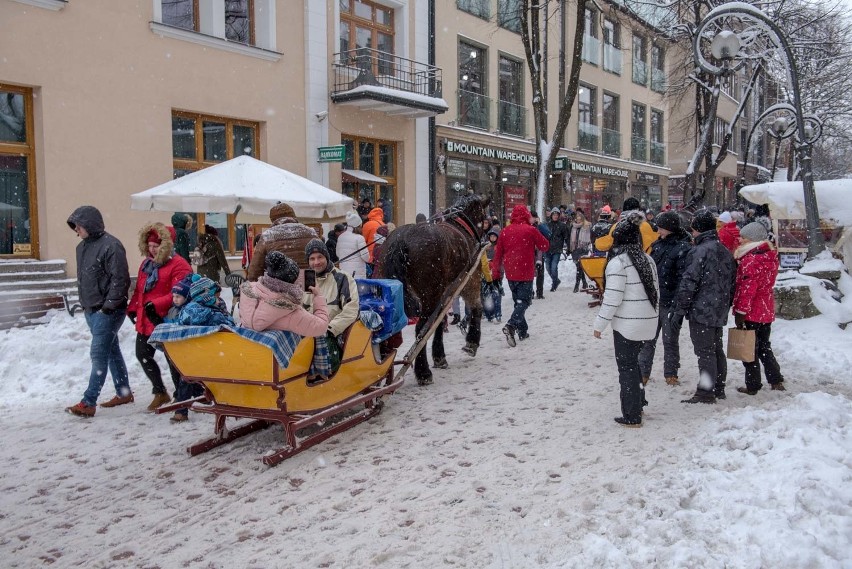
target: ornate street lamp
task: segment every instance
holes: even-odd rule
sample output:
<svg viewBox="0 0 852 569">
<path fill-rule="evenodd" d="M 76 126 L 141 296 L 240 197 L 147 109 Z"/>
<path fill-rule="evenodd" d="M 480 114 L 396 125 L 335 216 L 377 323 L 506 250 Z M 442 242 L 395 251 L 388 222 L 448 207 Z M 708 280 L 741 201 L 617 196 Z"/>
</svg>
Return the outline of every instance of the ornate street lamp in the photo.
<svg viewBox="0 0 852 569">
<path fill-rule="evenodd" d="M 694 38 L 693 47 L 696 63 L 705 72 L 719 76 L 730 75 L 749 60 L 763 59 L 769 51 L 780 51 L 784 58 L 784 63 L 792 93 L 797 138 L 795 146 L 798 153 L 802 180 L 806 215 L 808 249 L 807 258 L 811 259 L 824 250 L 824 241 L 820 230 L 818 208 L 815 194 L 810 153 L 813 142 L 818 136 L 814 137 L 813 121 L 807 121 L 802 109 L 798 75 L 794 58 L 786 37 L 780 28 L 762 11 L 741 1 L 720 5 L 709 12 L 698 26 Z M 710 50 L 714 60 L 721 62 L 721 67 L 705 58 L 701 47 L 710 39 Z"/>
</svg>

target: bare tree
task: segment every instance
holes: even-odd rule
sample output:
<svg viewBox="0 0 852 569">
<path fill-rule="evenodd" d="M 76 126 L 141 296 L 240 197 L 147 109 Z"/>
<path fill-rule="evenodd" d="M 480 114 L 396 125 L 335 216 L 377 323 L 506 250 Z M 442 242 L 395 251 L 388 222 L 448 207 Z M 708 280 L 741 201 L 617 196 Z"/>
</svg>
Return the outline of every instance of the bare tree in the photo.
<svg viewBox="0 0 852 569">
<path fill-rule="evenodd" d="M 548 97 L 549 79 L 547 64 L 549 46 L 550 14 L 559 14 L 561 23 L 565 22 L 564 11 L 567 7 L 567 0 L 521 0 L 519 11 L 522 42 L 530 77 L 535 135 L 536 154 L 538 159 L 536 187 L 533 201 L 539 210 L 543 210 L 548 181 L 553 171 L 553 164 L 569 121 L 579 86 L 584 32 L 586 0 L 576 0 L 574 43 L 571 47 L 571 62 L 568 74 L 568 83 L 559 93 L 556 124 L 551 132 L 547 121 L 549 105 Z"/>
</svg>

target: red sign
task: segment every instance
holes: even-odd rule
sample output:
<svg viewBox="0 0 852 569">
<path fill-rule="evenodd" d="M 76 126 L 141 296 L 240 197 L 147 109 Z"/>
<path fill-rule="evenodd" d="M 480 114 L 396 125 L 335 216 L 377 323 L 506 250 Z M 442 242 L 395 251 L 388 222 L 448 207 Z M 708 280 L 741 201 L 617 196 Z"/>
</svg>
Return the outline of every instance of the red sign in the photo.
<svg viewBox="0 0 852 569">
<path fill-rule="evenodd" d="M 528 189 L 521 186 L 515 186 L 503 185 L 504 193 L 505 219 L 507 224 L 511 216 L 512 211 L 516 205 L 526 205 Z"/>
</svg>

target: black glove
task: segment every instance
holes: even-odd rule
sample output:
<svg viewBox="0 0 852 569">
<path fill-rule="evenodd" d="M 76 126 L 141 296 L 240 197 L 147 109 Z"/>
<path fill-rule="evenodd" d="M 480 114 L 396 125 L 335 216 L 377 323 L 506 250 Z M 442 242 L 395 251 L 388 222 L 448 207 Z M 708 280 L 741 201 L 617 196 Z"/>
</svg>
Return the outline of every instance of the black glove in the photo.
<svg viewBox="0 0 852 569">
<path fill-rule="evenodd" d="M 128 319 L 135 325 L 136 321 L 136 316 L 137 318 L 136 312 L 128 312 L 127 315 Z"/>
<path fill-rule="evenodd" d="M 144 306 L 145 313 L 149 321 L 156 326 L 163 323 L 163 318 L 156 312 L 156 308 L 152 302 L 147 302 Z"/>
<path fill-rule="evenodd" d="M 670 320 L 672 328 L 678 330 L 681 328 L 683 321 L 685 315 L 681 312 L 673 311 L 668 313 L 668 319 Z"/>
<path fill-rule="evenodd" d="M 742 313 L 735 312 L 734 314 L 735 324 L 737 328 L 741 329 L 745 329 L 745 314 L 740 314 Z"/>
<path fill-rule="evenodd" d="M 107 315 L 111 315 L 115 313 L 115 308 L 102 307 L 100 311 L 104 314 Z"/>
</svg>

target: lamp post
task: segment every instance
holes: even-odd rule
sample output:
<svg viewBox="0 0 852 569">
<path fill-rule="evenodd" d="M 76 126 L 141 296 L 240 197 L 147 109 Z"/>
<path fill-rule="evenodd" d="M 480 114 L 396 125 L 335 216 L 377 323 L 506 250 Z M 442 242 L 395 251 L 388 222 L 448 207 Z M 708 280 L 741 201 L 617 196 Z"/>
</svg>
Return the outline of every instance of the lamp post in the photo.
<svg viewBox="0 0 852 569">
<path fill-rule="evenodd" d="M 798 73 L 793 55 L 786 37 L 780 28 L 761 10 L 740 2 L 721 5 L 711 10 L 696 28 L 693 44 L 694 56 L 697 64 L 703 71 L 719 76 L 731 74 L 742 66 L 747 59 L 761 57 L 770 50 L 782 51 L 793 99 L 792 106 L 794 110 L 797 139 L 795 146 L 799 157 L 806 214 L 808 249 L 807 258 L 811 259 L 824 250 L 824 242 L 819 225 L 819 216 L 814 187 L 810 153 L 813 142 L 817 137 L 806 126 L 806 118 L 802 110 Z M 714 60 L 722 62 L 721 67 L 705 58 L 701 48 L 709 38 L 710 50 Z"/>
</svg>

